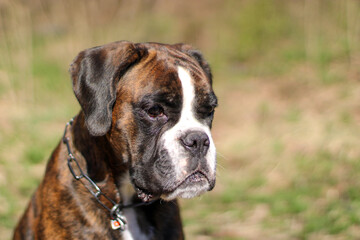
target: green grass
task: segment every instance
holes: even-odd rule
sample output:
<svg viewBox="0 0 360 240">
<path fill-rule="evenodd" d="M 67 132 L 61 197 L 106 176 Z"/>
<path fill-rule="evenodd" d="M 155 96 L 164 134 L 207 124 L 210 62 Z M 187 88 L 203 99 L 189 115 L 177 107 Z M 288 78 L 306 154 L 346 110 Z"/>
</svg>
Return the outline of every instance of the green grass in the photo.
<svg viewBox="0 0 360 240">
<path fill-rule="evenodd" d="M 360 11 L 360 5 L 354 1 L 287 1 L 283 0 L 227 1 L 211 1 L 199 0 L 190 5 L 179 2 L 169 5 L 159 2 L 157 7 L 146 8 L 128 3 L 120 7 L 110 1 L 98 6 L 94 4 L 85 9 L 82 1 L 75 2 L 63 12 L 64 5 L 57 3 L 47 5 L 40 11 L 18 4 L 17 9 L 7 4 L 0 26 L 0 55 L 0 108 L 2 116 L 0 120 L 0 231 L 4 239 L 10 239 L 12 230 L 36 187 L 42 178 L 47 159 L 60 139 L 65 122 L 78 112 L 79 106 L 73 94 L 68 72 L 68 65 L 80 50 L 107 42 L 123 39 L 135 41 L 186 42 L 194 45 L 204 52 L 213 69 L 215 90 L 220 98 L 213 129 L 218 152 L 218 173 L 216 189 L 196 199 L 181 200 L 183 220 L 187 239 L 360 239 L 360 195 L 359 106 L 358 62 L 360 46 L 356 24 Z"/>
</svg>

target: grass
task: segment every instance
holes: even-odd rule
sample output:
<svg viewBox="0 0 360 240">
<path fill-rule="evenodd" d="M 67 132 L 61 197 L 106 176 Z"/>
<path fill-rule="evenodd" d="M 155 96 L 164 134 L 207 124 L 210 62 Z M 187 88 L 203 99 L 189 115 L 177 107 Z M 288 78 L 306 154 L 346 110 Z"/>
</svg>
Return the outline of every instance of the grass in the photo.
<svg viewBox="0 0 360 240">
<path fill-rule="evenodd" d="M 360 189 L 359 112 L 359 29 L 357 25 L 360 8 L 359 3 L 353 0 L 337 1 L 306 0 L 300 1 L 263 0 L 247 1 L 196 1 L 190 6 L 183 2 L 168 4 L 162 0 L 158 0 L 145 7 L 135 1 L 124 1 L 124 4 L 110 1 L 100 5 L 95 1 L 83 8 L 85 1 L 44 3 L 39 10 L 33 5 L 7 1 L 1 6 L 0 38 L 0 107 L 1 114 L 0 123 L 0 231 L 3 239 L 10 239 L 12 230 L 29 199 L 42 177 L 46 161 L 61 137 L 65 122 L 78 112 L 79 106 L 72 92 L 67 70 L 70 62 L 80 50 L 107 42 L 122 39 L 137 41 L 188 42 L 201 49 L 213 67 L 215 89 L 220 101 L 213 127 L 213 135 L 218 149 L 218 175 L 216 189 L 196 199 L 181 200 L 185 231 L 188 239 L 360 239 Z"/>
</svg>

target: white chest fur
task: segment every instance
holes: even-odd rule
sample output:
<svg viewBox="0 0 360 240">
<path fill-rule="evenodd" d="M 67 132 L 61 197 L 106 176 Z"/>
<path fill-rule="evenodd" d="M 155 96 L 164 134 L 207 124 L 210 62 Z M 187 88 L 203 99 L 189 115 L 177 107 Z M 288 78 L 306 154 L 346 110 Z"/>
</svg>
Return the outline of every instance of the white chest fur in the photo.
<svg viewBox="0 0 360 240">
<path fill-rule="evenodd" d="M 128 222 L 127 228 L 123 233 L 123 239 L 126 240 L 146 240 L 150 239 L 151 236 L 146 236 L 141 230 L 139 225 L 138 224 L 135 210 L 133 209 L 127 209 L 123 210 L 123 214 L 124 214 Z"/>
<path fill-rule="evenodd" d="M 128 223 L 127 227 L 125 231 L 124 230 L 122 235 L 124 240 L 147 240 L 152 238 L 151 233 L 150 236 L 142 232 L 138 222 L 135 209 L 131 208 L 123 209 L 123 213 L 126 218 Z M 123 178 L 122 184 L 122 188 L 120 189 L 122 200 L 123 198 L 123 203 L 126 205 L 131 203 L 131 199 L 135 192 L 130 180 L 129 174 L 125 174 L 127 175 Z"/>
</svg>

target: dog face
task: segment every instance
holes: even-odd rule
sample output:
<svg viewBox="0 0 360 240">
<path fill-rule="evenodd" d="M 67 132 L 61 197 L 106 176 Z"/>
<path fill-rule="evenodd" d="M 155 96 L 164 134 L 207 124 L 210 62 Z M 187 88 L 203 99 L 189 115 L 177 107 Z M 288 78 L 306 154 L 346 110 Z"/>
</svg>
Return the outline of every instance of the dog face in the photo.
<svg viewBox="0 0 360 240">
<path fill-rule="evenodd" d="M 88 128 L 92 135 L 106 135 L 115 153 L 118 157 L 119 164 L 127 164 L 131 180 L 141 199 L 147 201 L 156 196 L 168 200 L 178 197 L 191 198 L 211 189 L 215 186 L 216 154 L 215 146 L 210 131 L 217 100 L 211 86 L 212 82 L 209 66 L 203 59 L 200 53 L 185 45 L 165 45 L 152 43 L 142 44 L 134 44 L 126 42 L 119 42 L 88 50 L 79 54 L 71 69 L 74 85 L 74 91 L 84 111 Z M 94 80 L 88 80 L 89 76 L 93 76 Z"/>
</svg>

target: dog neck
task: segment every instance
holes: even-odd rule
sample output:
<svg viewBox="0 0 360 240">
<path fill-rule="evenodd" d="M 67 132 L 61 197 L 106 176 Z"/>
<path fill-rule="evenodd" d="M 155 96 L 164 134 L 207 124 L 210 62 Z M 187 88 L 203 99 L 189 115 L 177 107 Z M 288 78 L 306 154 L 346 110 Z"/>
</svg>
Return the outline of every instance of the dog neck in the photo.
<svg viewBox="0 0 360 240">
<path fill-rule="evenodd" d="M 152 204 L 155 200 L 148 202 L 141 202 L 132 203 L 132 199 L 136 195 L 131 183 L 128 171 L 123 174 L 120 181 L 113 181 L 114 177 L 109 178 L 108 176 L 113 174 L 106 175 L 105 179 L 101 180 L 101 185 L 107 185 L 108 188 L 110 182 L 112 186 L 105 193 L 104 188 L 99 186 L 92 180 L 88 170 L 85 172 L 81 169 L 80 165 L 71 149 L 70 145 L 74 145 L 74 148 L 80 148 L 74 144 L 81 139 L 83 143 L 85 139 L 89 144 L 80 145 L 80 147 L 88 146 L 90 144 L 94 142 L 94 137 L 88 134 L 81 123 L 83 119 L 82 114 L 79 114 L 77 118 L 68 122 L 66 125 L 64 133 L 63 142 L 66 146 L 68 151 L 68 164 L 70 171 L 76 180 L 84 178 L 98 190 L 94 193 L 91 189 L 87 188 L 102 206 L 109 211 L 112 221 L 119 223 L 122 230 L 126 229 L 127 222 L 126 217 L 121 211 L 123 209 L 128 209 Z M 101 170 L 102 172 L 110 170 L 106 163 L 112 163 L 106 157 L 108 152 L 105 149 L 107 141 L 103 138 L 99 138 L 95 148 L 86 148 L 93 150 L 91 151 L 82 152 L 81 157 L 84 161 L 81 162 L 86 163 L 86 168 L 89 169 L 89 166 L 94 166 L 94 164 L 104 168 L 98 169 L 93 169 L 93 171 L 97 171 Z M 82 155 L 85 153 L 89 156 L 97 156 L 100 151 L 104 151 L 105 158 L 99 160 L 103 161 L 100 166 L 97 162 L 99 159 L 92 160 L 94 158 L 87 159 Z M 72 131 L 73 144 L 70 144 L 70 139 L 66 134 L 69 126 L 73 126 Z M 101 196 L 105 197 L 109 203 L 111 202 L 114 206 L 106 206 L 107 204 L 100 199 Z M 75 162 L 77 166 L 77 171 L 74 171 L 71 162 Z M 85 133 L 78 136 L 86 138 L 75 138 L 76 133 Z M 115 195 L 116 200 L 109 198 L 109 195 Z M 117 224 L 116 228 L 113 227 L 114 230 L 119 228 Z M 117 192 L 114 187 L 119 190 Z M 98 147 L 104 147 L 101 149 Z M 122 223 L 122 228 L 120 223 L 120 222 Z M 76 173 L 81 173 L 80 175 Z M 75 122 L 77 122 L 77 126 Z"/>
<path fill-rule="evenodd" d="M 89 132 L 86 126 L 85 121 L 85 117 L 82 110 L 75 119 L 72 128 L 73 143 L 76 150 L 79 151 L 86 162 L 86 168 L 88 176 L 95 182 L 101 182 L 105 180 L 112 180 L 117 185 L 120 179 L 124 176 L 127 171 L 127 166 L 122 163 L 121 159 L 114 159 L 115 154 L 113 153 L 106 136 L 92 136 Z"/>
</svg>

